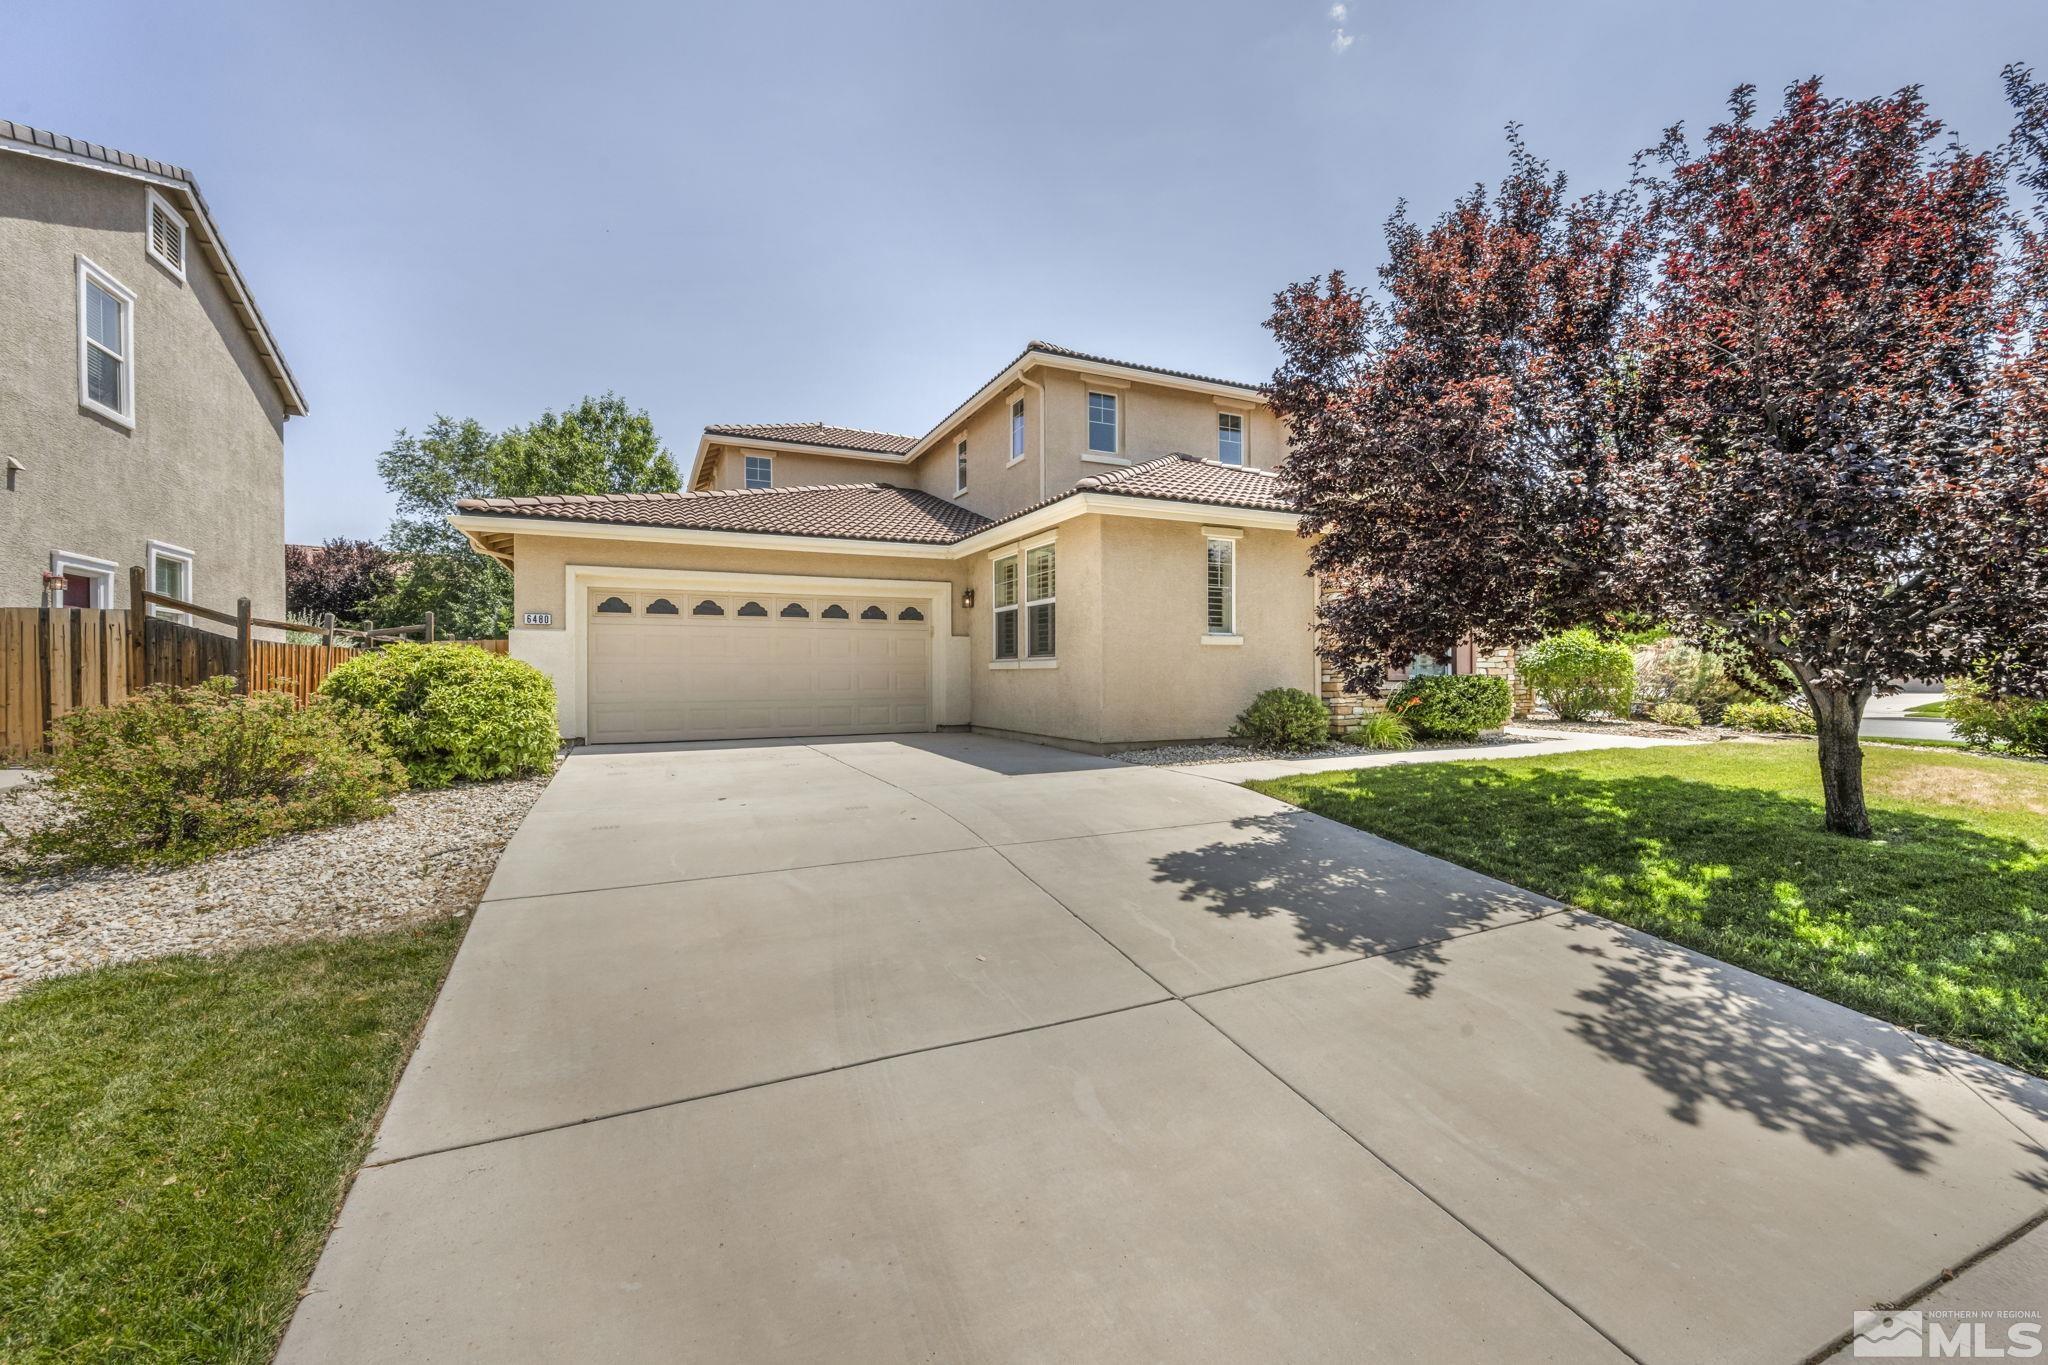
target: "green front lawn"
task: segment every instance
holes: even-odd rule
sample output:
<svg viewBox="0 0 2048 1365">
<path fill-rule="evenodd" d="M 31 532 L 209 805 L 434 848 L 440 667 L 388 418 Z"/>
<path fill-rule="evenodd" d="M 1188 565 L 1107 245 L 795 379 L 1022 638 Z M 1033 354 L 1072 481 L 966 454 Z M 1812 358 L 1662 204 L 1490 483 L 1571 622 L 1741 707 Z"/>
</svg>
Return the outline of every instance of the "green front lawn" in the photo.
<svg viewBox="0 0 2048 1365">
<path fill-rule="evenodd" d="M 450 921 L 380 936 L 253 950 L 218 959 L 185 958 L 109 968 L 47 983 L 0 1007 L 0 1360 L 268 1361 L 344 1191 L 467 923 Z"/>
<path fill-rule="evenodd" d="M 1934 750 L 1865 746 L 1866 793 L 1879 837 L 1867 843 L 1822 833 L 1817 761 L 1811 742 L 1731 743 L 1390 767 L 1304 775 L 1251 785 L 1268 794 L 2033 1072 L 2048 1076 L 2048 766 Z"/>
<path fill-rule="evenodd" d="M 1945 702 L 1932 702 L 1916 705 L 1907 709 L 1904 714 L 1908 716 L 1919 717 L 1945 718 L 1946 714 Z"/>
</svg>

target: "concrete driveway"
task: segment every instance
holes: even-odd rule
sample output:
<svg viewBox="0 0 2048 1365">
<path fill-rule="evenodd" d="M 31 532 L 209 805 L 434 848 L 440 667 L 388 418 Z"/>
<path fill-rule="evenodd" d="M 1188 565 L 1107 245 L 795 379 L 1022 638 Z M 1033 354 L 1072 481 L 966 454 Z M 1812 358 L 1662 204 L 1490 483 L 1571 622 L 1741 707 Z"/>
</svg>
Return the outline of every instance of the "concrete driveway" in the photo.
<svg viewBox="0 0 2048 1365">
<path fill-rule="evenodd" d="M 2048 1087 L 1881 1023 L 1215 780 L 968 736 L 578 750 L 513 839 L 282 1348 L 283 1361 L 530 1360 L 1802 1360 L 1848 1332 L 1853 1309 L 1910 1299 L 2048 1211 Z"/>
</svg>

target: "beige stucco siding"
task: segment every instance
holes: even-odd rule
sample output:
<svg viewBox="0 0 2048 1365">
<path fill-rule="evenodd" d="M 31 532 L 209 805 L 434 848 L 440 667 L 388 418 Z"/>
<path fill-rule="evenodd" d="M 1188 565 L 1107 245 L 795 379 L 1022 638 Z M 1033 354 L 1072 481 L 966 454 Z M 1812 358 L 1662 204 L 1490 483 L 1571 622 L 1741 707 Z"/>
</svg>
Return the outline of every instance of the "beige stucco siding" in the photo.
<svg viewBox="0 0 2048 1365">
<path fill-rule="evenodd" d="M 707 456 L 716 460 L 708 487 L 718 490 L 735 490 L 745 488 L 745 455 L 766 455 L 772 459 L 772 487 L 786 487 L 869 482 L 885 482 L 908 486 L 911 479 L 901 464 L 835 456 L 831 454 L 737 447 L 718 447 Z"/>
<path fill-rule="evenodd" d="M 52 551 L 67 551 L 116 563 L 115 606 L 126 605 L 125 567 L 145 563 L 151 538 L 194 551 L 194 591 L 202 603 L 231 609 L 237 597 L 248 596 L 257 615 L 283 615 L 283 401 L 194 242 L 183 283 L 145 253 L 146 188 L 134 179 L 15 154 L 0 156 L 0 451 L 23 464 L 11 490 L 0 486 L 0 604 L 36 604 Z M 129 429 L 80 407 L 77 258 L 82 254 L 134 293 L 134 429 Z"/>
<path fill-rule="evenodd" d="M 979 728 L 1092 743 L 1106 742 L 1101 723 L 1102 678 L 1105 643 L 1102 620 L 1102 554 L 1104 517 L 1083 515 L 1060 524 L 1055 533 L 1035 535 L 974 558 L 970 563 L 977 600 L 971 619 L 970 667 L 973 693 L 973 724 Z M 1049 541 L 1055 546 L 1056 658 L 1051 667 L 1000 663 L 994 660 L 993 565 L 997 559 Z M 1025 634 L 1020 614 L 1020 642 Z"/>
<path fill-rule="evenodd" d="M 917 461 L 907 482 L 931 494 L 957 502 L 982 515 L 996 518 L 1041 501 L 1037 455 L 1038 424 L 1041 420 L 1039 396 L 1031 387 L 1017 383 L 987 402 L 962 421 L 949 428 L 929 452 Z M 1011 404 L 1020 399 L 1025 403 L 1025 454 L 1021 460 L 1011 463 Z M 956 498 L 958 442 L 968 441 L 968 491 Z M 1047 493 L 1064 491 L 1064 487 L 1048 487 Z"/>
<path fill-rule="evenodd" d="M 1202 524 L 1117 517 L 1103 519 L 1101 620 L 1103 636 L 1116 644 L 1104 657 L 1101 675 L 1100 738 L 1115 742 L 1217 738 L 1226 735 L 1233 719 L 1260 690 L 1288 686 L 1315 693 L 1319 681 L 1312 636 L 1313 580 L 1308 577 L 1307 542 L 1287 530 L 1243 530 L 1236 551 L 1238 645 L 1207 644 L 1207 541 Z M 1215 527 L 1230 528 L 1228 509 L 1217 509 Z"/>
<path fill-rule="evenodd" d="M 1089 460 L 1087 412 L 1090 389 L 1119 396 L 1121 447 L 1115 458 L 1137 464 L 1176 453 L 1214 460 L 1217 454 L 1217 415 L 1226 411 L 1242 414 L 1247 420 L 1246 464 L 1258 468 L 1273 468 L 1285 450 L 1284 429 L 1268 408 L 1231 403 L 1226 407 L 1207 394 L 1135 382 L 1124 388 L 1068 371 L 1042 370 L 1037 373 L 1046 385 L 1047 437 L 1046 459 L 1048 488 L 1055 492 L 1072 486 L 1082 478 L 1111 471 L 1117 466 Z"/>
</svg>

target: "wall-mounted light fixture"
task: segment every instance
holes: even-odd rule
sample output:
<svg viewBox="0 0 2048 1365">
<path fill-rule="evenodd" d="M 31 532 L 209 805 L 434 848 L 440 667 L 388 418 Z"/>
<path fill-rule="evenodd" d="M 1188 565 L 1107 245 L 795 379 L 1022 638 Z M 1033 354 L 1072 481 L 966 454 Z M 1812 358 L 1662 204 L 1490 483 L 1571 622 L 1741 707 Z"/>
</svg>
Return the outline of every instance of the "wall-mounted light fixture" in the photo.
<svg viewBox="0 0 2048 1365">
<path fill-rule="evenodd" d="M 972 609 L 975 599 L 975 590 L 972 586 L 962 589 L 961 604 L 964 609 Z"/>
</svg>

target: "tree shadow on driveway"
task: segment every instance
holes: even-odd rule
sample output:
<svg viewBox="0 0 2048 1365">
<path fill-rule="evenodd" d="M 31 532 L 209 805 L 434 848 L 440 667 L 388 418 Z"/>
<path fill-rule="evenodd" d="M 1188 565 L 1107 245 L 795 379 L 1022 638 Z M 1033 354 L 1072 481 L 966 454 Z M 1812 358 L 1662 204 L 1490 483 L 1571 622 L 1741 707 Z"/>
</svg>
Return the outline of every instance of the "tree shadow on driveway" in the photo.
<svg viewBox="0 0 2048 1365">
<path fill-rule="evenodd" d="M 1570 916 L 1568 958 L 1555 932 L 1524 929 L 1464 945 L 1454 936 L 1496 926 L 1515 889 L 1464 874 L 1461 888 L 1427 872 L 1443 865 L 1377 841 L 1287 851 L 1306 829 L 1281 815 L 1256 820 L 1269 847 L 1249 867 L 1228 841 L 1155 860 L 1155 875 L 1219 914 L 1290 915 L 1306 952 L 1378 953 L 1408 975 L 1410 996 L 1493 988 L 1494 972 L 1483 963 L 1504 954 L 1556 954 L 1513 986 L 1546 1003 L 1542 1013 L 1606 1060 L 1633 1068 L 1667 1096 L 1669 1118 L 1696 1125 L 1709 1106 L 1743 1114 L 1766 1130 L 1792 1132 L 1823 1151 L 1869 1148 L 1903 1171 L 1923 1172 L 1954 1134 L 1915 1097 L 1959 1078 L 1910 1033 L 1875 1026 L 1856 1010 L 1997 1045 L 2037 1064 L 2048 969 L 2039 927 L 2048 911 L 2048 864 L 2037 849 L 1937 815 L 1881 811 L 1882 846 L 1821 834 L 1815 805 L 1772 793 L 1657 776 L 1594 778 L 1575 773 L 1464 764 L 1330 774 L 1266 787 L 1334 819 L 1379 833 L 1710 953 L 1705 958 L 1583 916 Z M 2048 1132 L 2048 1084 L 1984 1062 L 1971 1084 L 2005 1088 L 2019 1139 L 2031 1112 Z M 2039 1137 L 2022 1142 L 2018 1180 L 2048 1189 L 2048 1160 Z M 1529 1041 L 1532 1064 L 1541 1064 L 1546 1031 L 1538 1023 Z M 1406 902 L 1406 916 L 1363 908 L 1366 900 Z M 1841 1010 L 1778 983 L 1782 979 L 1850 1006 Z"/>
</svg>

